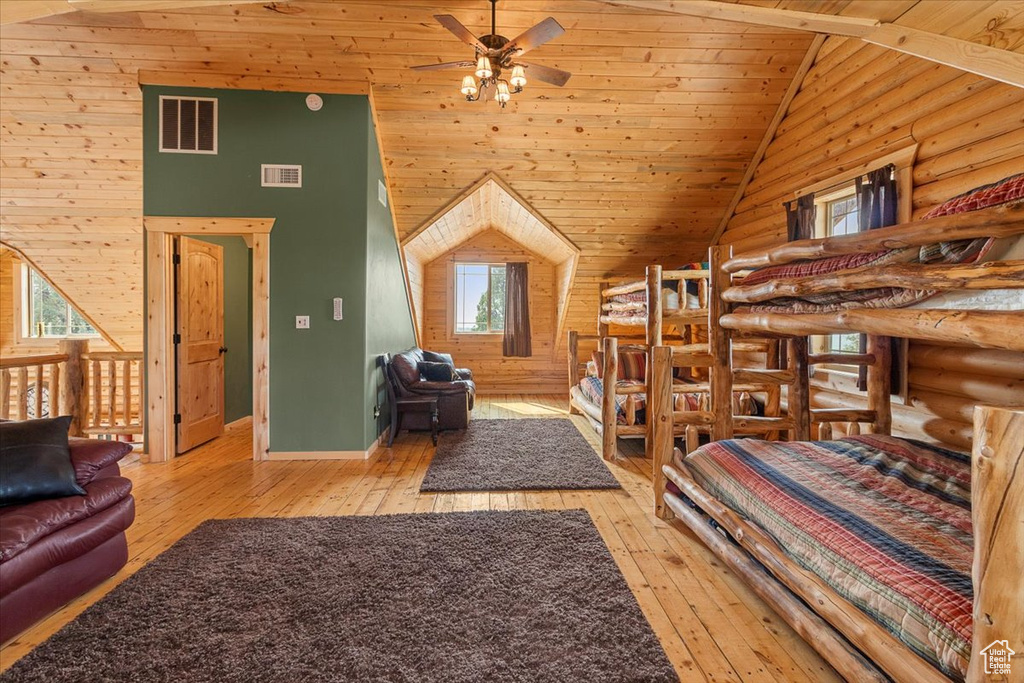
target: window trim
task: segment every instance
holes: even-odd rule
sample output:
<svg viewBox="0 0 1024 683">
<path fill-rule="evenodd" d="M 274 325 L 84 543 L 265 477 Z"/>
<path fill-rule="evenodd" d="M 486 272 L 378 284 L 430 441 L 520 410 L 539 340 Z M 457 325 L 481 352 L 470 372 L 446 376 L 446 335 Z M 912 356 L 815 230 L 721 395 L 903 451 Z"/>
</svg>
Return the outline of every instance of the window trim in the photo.
<svg viewBox="0 0 1024 683">
<path fill-rule="evenodd" d="M 217 155 L 219 147 L 219 109 L 218 98 L 178 95 L 160 95 L 158 106 L 158 152 L 163 153 Z M 164 137 L 163 104 L 165 100 L 175 100 L 179 102 L 179 121 L 180 119 L 180 101 L 184 100 L 197 101 L 209 101 L 213 103 L 213 150 L 200 150 L 176 149 L 164 147 Z M 198 115 L 196 121 L 198 141 Z M 179 132 L 179 145 L 180 143 L 180 130 Z"/>
<path fill-rule="evenodd" d="M 490 329 L 490 316 L 491 268 L 498 267 L 506 269 L 507 264 L 489 261 L 453 260 L 451 269 L 449 271 L 452 279 L 451 294 L 449 299 L 451 314 L 451 321 L 448 326 L 449 334 L 453 337 L 463 338 L 475 336 L 488 338 L 492 338 L 504 335 L 504 328 L 497 330 Z M 458 285 L 457 272 L 458 266 L 488 266 L 488 284 L 487 289 L 489 310 L 488 315 L 488 331 L 461 332 L 457 330 L 458 322 Z"/>
<path fill-rule="evenodd" d="M 16 345 L 23 346 L 50 346 L 62 340 L 89 340 L 103 338 L 98 330 L 93 334 L 80 335 L 46 336 L 37 337 L 30 335 L 31 307 L 29 279 L 30 273 L 33 269 L 31 265 L 19 259 L 14 260 L 12 277 L 13 283 L 12 292 L 13 296 L 14 340 Z M 53 285 L 43 274 L 36 270 L 37 275 L 49 285 L 64 300 L 69 312 L 73 310 L 96 330 L 95 324 L 77 309 L 60 290 Z"/>
</svg>

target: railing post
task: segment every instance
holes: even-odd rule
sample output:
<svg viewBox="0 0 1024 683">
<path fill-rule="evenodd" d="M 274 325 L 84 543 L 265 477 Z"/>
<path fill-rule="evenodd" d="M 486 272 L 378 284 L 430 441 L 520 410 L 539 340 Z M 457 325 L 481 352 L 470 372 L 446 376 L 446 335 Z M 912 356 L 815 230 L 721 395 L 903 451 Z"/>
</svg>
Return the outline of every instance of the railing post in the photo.
<svg viewBox="0 0 1024 683">
<path fill-rule="evenodd" d="M 59 414 L 72 416 L 69 432 L 71 436 L 84 436 L 84 428 L 86 421 L 85 380 L 83 369 L 82 355 L 88 352 L 88 340 L 60 340 L 60 354 L 66 354 L 68 358 L 65 365 L 65 370 L 60 376 L 60 389 Z"/>
</svg>

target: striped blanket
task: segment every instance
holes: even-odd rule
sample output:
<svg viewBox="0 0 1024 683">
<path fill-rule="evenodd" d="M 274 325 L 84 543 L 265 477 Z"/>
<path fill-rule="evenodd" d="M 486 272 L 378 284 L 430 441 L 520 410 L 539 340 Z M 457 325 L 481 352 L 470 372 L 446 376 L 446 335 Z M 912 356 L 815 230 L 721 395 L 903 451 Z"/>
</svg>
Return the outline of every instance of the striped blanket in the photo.
<svg viewBox="0 0 1024 683">
<path fill-rule="evenodd" d="M 769 442 L 749 439 L 722 441 L 703 446 L 685 458 L 685 465 L 702 488 L 765 531 L 800 566 L 813 573 L 943 673 L 957 681 L 965 679 L 971 646 L 973 593 L 970 573 L 973 550 L 970 503 L 970 457 L 917 442 L 886 436 L 867 435 L 826 442 Z"/>
</svg>

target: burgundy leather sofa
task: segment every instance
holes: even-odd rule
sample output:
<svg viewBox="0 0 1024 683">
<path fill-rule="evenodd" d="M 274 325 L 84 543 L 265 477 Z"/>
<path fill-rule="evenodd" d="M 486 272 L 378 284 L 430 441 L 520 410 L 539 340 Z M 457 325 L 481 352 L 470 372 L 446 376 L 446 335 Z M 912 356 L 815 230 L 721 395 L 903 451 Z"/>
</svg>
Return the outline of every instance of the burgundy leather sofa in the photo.
<svg viewBox="0 0 1024 683">
<path fill-rule="evenodd" d="M 86 496 L 71 496 L 0 507 L 0 642 L 6 642 L 39 620 L 108 579 L 126 564 L 128 555 L 125 531 L 134 521 L 135 511 L 131 481 L 120 476 L 118 462 L 131 451 L 131 445 L 121 442 L 71 438 L 70 451 L 77 481 L 86 491 Z"/>
<path fill-rule="evenodd" d="M 420 375 L 419 365 L 424 359 L 422 349 L 414 348 L 391 357 L 390 364 L 392 373 L 397 379 L 397 392 L 403 396 L 432 396 L 438 398 L 438 420 L 440 429 L 465 429 L 468 425 L 475 398 L 475 386 L 471 369 L 455 369 L 460 379 L 452 382 L 436 382 L 424 380 Z M 430 415 L 425 412 L 407 414 L 403 419 L 402 428 L 413 430 L 431 430 Z"/>
</svg>

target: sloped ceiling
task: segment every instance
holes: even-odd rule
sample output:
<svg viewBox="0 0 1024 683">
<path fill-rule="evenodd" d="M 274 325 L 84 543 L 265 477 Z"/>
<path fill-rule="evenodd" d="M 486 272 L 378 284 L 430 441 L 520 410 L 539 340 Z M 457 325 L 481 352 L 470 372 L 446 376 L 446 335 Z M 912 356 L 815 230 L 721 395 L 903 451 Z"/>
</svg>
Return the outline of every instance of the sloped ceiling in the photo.
<svg viewBox="0 0 1024 683">
<path fill-rule="evenodd" d="M 555 276 L 558 325 L 555 330 L 555 340 L 560 338 L 571 294 L 573 281 L 580 254 L 579 248 L 535 210 L 526 200 L 495 174 L 489 173 L 455 197 L 402 242 L 403 254 L 409 276 L 410 292 L 417 331 L 422 330 L 424 306 L 424 268 L 433 261 L 488 230 L 496 230 L 520 245 L 556 265 Z"/>
<path fill-rule="evenodd" d="M 4 240 L 26 253 L 126 350 L 142 346 L 142 128 L 140 82 L 221 87 L 371 94 L 376 113 L 399 236 L 405 238 L 484 171 L 500 172 L 536 210 L 581 248 L 578 274 L 591 280 L 638 273 L 649 263 L 672 265 L 699 257 L 718 226 L 813 37 L 808 33 L 619 7 L 591 0 L 502 0 L 498 6 L 498 31 L 510 37 L 553 15 L 568 33 L 529 54 L 530 61 L 574 72 L 565 89 L 534 82 L 502 112 L 491 102 L 466 103 L 458 93 L 460 72 L 409 72 L 409 65 L 467 59 L 468 49 L 432 19 L 434 12 L 449 12 L 478 34 L 490 26 L 488 4 L 482 0 L 303 0 L 224 5 L 166 0 L 2 1 L 3 15 L 47 5 L 48 11 L 162 8 L 151 12 L 76 11 L 0 27 L 0 170 L 0 222 Z M 810 9 L 928 26 L 935 31 L 1012 49 L 1019 37 L 1020 2 L 988 2 L 831 0 L 813 3 Z M 757 4 L 808 10 L 808 2 L 757 0 Z"/>
</svg>

